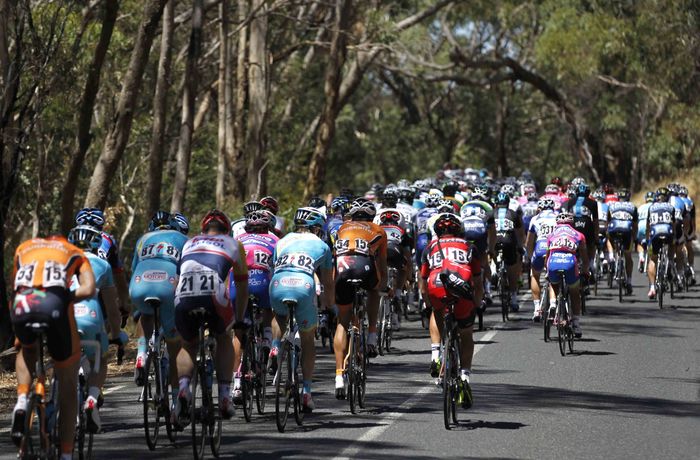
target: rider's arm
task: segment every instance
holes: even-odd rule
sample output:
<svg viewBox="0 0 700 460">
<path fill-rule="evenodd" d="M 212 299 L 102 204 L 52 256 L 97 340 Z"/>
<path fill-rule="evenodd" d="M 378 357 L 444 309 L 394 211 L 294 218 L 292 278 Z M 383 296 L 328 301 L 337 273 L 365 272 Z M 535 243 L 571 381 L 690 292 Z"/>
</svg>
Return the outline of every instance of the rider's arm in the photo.
<svg viewBox="0 0 700 460">
<path fill-rule="evenodd" d="M 322 299 L 322 306 L 326 308 L 330 308 L 333 304 L 335 299 L 335 295 L 334 291 L 335 285 L 333 278 L 333 268 L 321 268 L 319 272 L 320 281 L 323 287 Z"/>
<path fill-rule="evenodd" d="M 73 293 L 74 299 L 77 301 L 89 298 L 95 295 L 96 289 L 95 277 L 89 262 L 85 257 L 79 267 L 77 275 L 78 277 L 79 285 Z"/>
<path fill-rule="evenodd" d="M 100 290 L 101 298 L 105 308 L 109 327 L 110 339 L 117 339 L 120 333 L 121 317 L 117 300 L 117 292 L 116 287 L 112 285 L 113 286 L 104 287 Z"/>
<path fill-rule="evenodd" d="M 384 292 L 387 288 L 388 279 L 387 256 L 387 239 L 386 235 L 383 230 L 381 233 L 381 239 L 379 243 L 377 256 L 379 275 L 380 279 L 379 290 Z"/>
<path fill-rule="evenodd" d="M 249 298 L 248 289 L 248 270 L 245 255 L 245 251 L 242 244 L 237 240 L 238 250 L 237 256 L 234 260 L 234 263 L 230 273 L 233 278 L 236 291 L 236 301 L 235 305 L 236 311 L 236 320 L 238 321 L 243 319 Z"/>
<path fill-rule="evenodd" d="M 586 244 L 585 239 L 582 239 L 578 248 L 579 256 L 581 257 L 582 261 L 582 265 L 584 272 L 584 273 L 588 273 L 589 261 L 587 248 Z"/>
<path fill-rule="evenodd" d="M 528 256 L 532 256 L 534 250 L 535 238 L 535 233 L 530 231 L 527 235 L 526 240 L 526 249 Z"/>
</svg>

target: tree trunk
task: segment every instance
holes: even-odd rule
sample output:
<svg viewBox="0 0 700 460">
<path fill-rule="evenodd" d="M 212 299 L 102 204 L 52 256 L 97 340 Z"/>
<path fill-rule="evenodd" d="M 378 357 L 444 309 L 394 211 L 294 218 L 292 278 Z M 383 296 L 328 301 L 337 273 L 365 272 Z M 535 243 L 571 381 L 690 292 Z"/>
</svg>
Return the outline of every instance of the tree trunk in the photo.
<svg viewBox="0 0 700 460">
<path fill-rule="evenodd" d="M 324 80 L 324 101 L 316 143 L 309 167 L 308 176 L 304 192 L 304 201 L 308 200 L 311 196 L 320 194 L 325 181 L 325 170 L 327 155 L 334 137 L 337 116 L 341 107 L 339 103 L 339 92 L 342 80 L 342 69 L 345 62 L 347 47 L 347 37 L 353 6 L 352 0 L 335 0 L 335 21 L 327 65 Z"/>
<path fill-rule="evenodd" d="M 230 63 L 228 29 L 228 0 L 222 0 L 219 9 L 220 22 L 219 31 L 220 44 L 219 49 L 218 80 L 218 151 L 216 185 L 216 208 L 222 209 L 225 198 L 225 180 L 227 169 L 227 148 L 228 144 L 227 139 L 229 121 L 228 117 L 230 102 L 230 72 L 231 68 Z"/>
<path fill-rule="evenodd" d="M 153 40 L 167 0 L 148 0 L 144 8 L 144 15 L 140 25 L 128 68 L 123 82 L 116 113 L 105 142 L 103 150 L 93 172 L 85 202 L 86 206 L 105 207 L 111 182 L 126 148 L 130 135 L 131 126 L 142 82 L 144 71 L 147 64 Z"/>
<path fill-rule="evenodd" d="M 248 37 L 249 27 L 245 26 L 239 31 L 236 71 L 236 89 L 235 112 L 233 122 L 233 150 L 230 165 L 232 175 L 231 188 L 231 195 L 236 199 L 245 200 L 246 180 L 245 146 L 246 130 L 246 106 L 248 86 L 247 81 L 247 75 Z M 238 0 L 238 19 L 241 23 L 246 20 L 249 8 L 248 0 Z"/>
<path fill-rule="evenodd" d="M 500 87 L 496 86 L 495 90 L 497 103 L 496 114 L 496 147 L 498 154 L 498 173 L 499 177 L 507 177 L 509 173 L 508 157 L 506 145 L 507 123 L 507 103 L 508 105 L 507 98 L 503 94 Z"/>
<path fill-rule="evenodd" d="M 201 50 L 201 44 L 203 13 L 203 0 L 193 0 L 192 27 L 189 44 L 185 73 L 185 86 L 183 94 L 182 117 L 177 155 L 177 163 L 175 179 L 171 203 L 171 212 L 181 211 L 184 207 L 191 154 L 193 128 L 195 112 L 195 102 L 197 87 L 197 63 Z"/>
<path fill-rule="evenodd" d="M 104 8 L 104 14 L 100 36 L 89 69 L 80 105 L 76 149 L 70 161 L 61 196 L 61 233 L 66 234 L 74 224 L 74 203 L 79 177 L 83 167 L 86 155 L 92 140 L 91 125 L 96 98 L 100 85 L 101 71 L 110 43 L 119 7 L 119 0 L 106 0 Z"/>
<path fill-rule="evenodd" d="M 257 200 L 265 191 L 265 184 L 264 175 L 261 171 L 266 163 L 266 155 L 264 143 L 264 129 L 268 100 L 268 89 L 269 67 L 267 52 L 267 29 L 268 25 L 267 8 L 264 4 L 265 0 L 253 0 L 251 6 L 253 10 L 260 8 L 258 15 L 250 24 L 249 65 L 248 73 L 249 99 L 248 129 L 246 141 L 246 150 L 248 158 L 247 195 Z"/>
<path fill-rule="evenodd" d="M 151 216 L 160 208 L 165 142 L 165 135 L 167 119 L 167 96 L 171 81 L 173 32 L 174 28 L 174 10 L 176 0 L 168 0 L 164 10 L 159 61 L 154 99 L 153 104 L 154 110 L 149 160 L 149 179 L 147 189 L 147 217 Z"/>
</svg>

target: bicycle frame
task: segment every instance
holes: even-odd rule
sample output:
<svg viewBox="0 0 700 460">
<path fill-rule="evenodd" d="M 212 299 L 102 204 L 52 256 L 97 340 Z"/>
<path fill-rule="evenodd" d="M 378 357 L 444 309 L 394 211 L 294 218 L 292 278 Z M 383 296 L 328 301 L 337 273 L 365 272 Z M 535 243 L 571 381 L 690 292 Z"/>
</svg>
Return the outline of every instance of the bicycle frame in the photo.
<svg viewBox="0 0 700 460">
<path fill-rule="evenodd" d="M 276 420 L 277 427 L 279 432 L 284 432 L 288 416 L 290 406 L 293 405 L 295 420 L 300 427 L 303 422 L 303 414 L 301 406 L 301 400 L 298 370 L 303 350 L 297 350 L 296 337 L 298 330 L 295 320 L 295 312 L 297 305 L 296 300 L 284 300 L 283 302 L 288 308 L 288 325 L 286 333 L 282 340 L 274 382 L 276 390 L 275 400 Z M 285 380 L 283 373 L 287 372 Z M 284 380 L 284 387 L 281 386 Z"/>
</svg>

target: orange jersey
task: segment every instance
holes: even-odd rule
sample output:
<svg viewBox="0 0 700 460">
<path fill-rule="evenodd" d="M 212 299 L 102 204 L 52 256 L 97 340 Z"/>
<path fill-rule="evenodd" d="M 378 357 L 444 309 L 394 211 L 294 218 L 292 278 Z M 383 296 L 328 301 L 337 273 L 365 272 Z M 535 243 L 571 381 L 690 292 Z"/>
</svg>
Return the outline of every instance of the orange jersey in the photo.
<svg viewBox="0 0 700 460">
<path fill-rule="evenodd" d="M 337 256 L 355 254 L 386 258 L 387 254 L 387 239 L 386 234 L 382 227 L 371 222 L 349 221 L 342 224 L 338 230 L 335 245 L 335 251 Z"/>
<path fill-rule="evenodd" d="M 15 253 L 13 267 L 14 290 L 24 287 L 46 288 L 56 287 L 68 290 L 72 277 L 81 270 L 91 270 L 89 262 L 82 250 L 71 244 L 62 236 L 44 238 L 37 238 L 26 241 L 19 246 Z"/>
</svg>

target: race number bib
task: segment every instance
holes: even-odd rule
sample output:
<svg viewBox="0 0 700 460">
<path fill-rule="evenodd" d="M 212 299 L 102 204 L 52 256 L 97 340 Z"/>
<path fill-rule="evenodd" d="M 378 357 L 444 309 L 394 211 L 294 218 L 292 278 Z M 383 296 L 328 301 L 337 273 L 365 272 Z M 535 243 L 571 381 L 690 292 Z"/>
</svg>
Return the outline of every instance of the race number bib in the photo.
<svg viewBox="0 0 700 460">
<path fill-rule="evenodd" d="M 359 254 L 368 255 L 369 251 L 369 245 L 367 241 L 357 237 L 354 241 L 354 247 L 353 252 Z M 337 239 L 335 245 L 336 254 L 339 255 L 344 254 L 350 251 L 350 244 L 351 240 L 347 239 Z"/>
<path fill-rule="evenodd" d="M 496 231 L 501 232 L 506 232 L 514 230 L 515 226 L 514 222 L 512 220 L 508 219 L 498 219 L 496 223 Z"/>
<path fill-rule="evenodd" d="M 21 266 L 16 273 L 14 285 L 15 289 L 21 286 L 32 286 L 33 278 L 36 266 L 36 262 L 31 264 Z"/>
<path fill-rule="evenodd" d="M 276 269 L 289 268 L 293 268 L 300 269 L 304 272 L 311 274 L 314 272 L 314 259 L 308 255 L 303 253 L 291 253 L 282 255 L 276 260 L 275 267 Z"/>
<path fill-rule="evenodd" d="M 173 245 L 166 243 L 154 243 L 143 246 L 139 255 L 142 260 L 153 258 L 169 258 L 178 261 L 180 257 L 180 251 Z"/>
<path fill-rule="evenodd" d="M 44 287 L 61 287 L 65 288 L 67 286 L 66 273 L 66 265 L 53 261 L 47 261 L 44 263 L 43 276 L 43 281 L 42 283 Z"/>
<path fill-rule="evenodd" d="M 264 251 L 256 250 L 253 254 L 255 264 L 261 266 L 266 266 L 272 268 L 272 258 L 270 254 Z"/>
<path fill-rule="evenodd" d="M 663 212 L 659 213 L 654 213 L 650 214 L 649 219 L 650 225 L 663 224 L 671 224 L 672 220 L 672 216 L 670 212 Z"/>
<path fill-rule="evenodd" d="M 464 249 L 458 248 L 448 248 L 443 251 L 446 255 L 447 259 L 455 263 L 462 264 L 468 264 L 471 259 L 470 253 Z M 442 266 L 443 257 L 442 253 L 438 251 L 430 256 L 429 260 L 429 264 L 431 269 Z"/>
<path fill-rule="evenodd" d="M 189 272 L 181 275 L 178 283 L 177 292 L 178 296 L 183 297 L 191 297 L 217 294 L 220 282 L 218 274 L 212 270 L 202 270 L 200 271 Z"/>
</svg>

